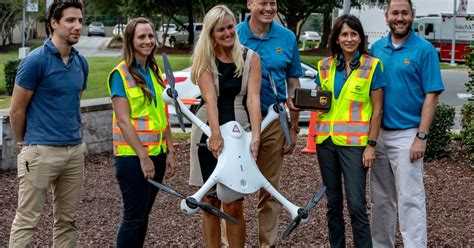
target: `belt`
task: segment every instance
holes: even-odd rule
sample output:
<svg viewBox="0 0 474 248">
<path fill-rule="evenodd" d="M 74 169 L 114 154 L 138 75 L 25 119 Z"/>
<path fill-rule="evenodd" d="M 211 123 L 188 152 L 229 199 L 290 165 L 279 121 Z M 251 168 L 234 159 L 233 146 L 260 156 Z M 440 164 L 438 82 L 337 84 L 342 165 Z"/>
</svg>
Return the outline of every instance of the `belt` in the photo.
<svg viewBox="0 0 474 248">
<path fill-rule="evenodd" d="M 381 127 L 383 129 L 386 131 L 397 131 L 404 130 L 406 129 L 396 128 L 389 128 L 382 124 Z"/>
</svg>

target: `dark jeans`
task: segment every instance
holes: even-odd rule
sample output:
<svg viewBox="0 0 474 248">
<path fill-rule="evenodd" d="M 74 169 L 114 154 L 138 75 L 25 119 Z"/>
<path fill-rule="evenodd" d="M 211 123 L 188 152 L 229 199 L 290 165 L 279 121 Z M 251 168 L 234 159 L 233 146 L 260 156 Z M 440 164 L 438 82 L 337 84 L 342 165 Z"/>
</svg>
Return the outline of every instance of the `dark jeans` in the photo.
<svg viewBox="0 0 474 248">
<path fill-rule="evenodd" d="M 123 247 L 142 247 L 145 239 L 148 223 L 149 214 L 151 210 L 158 192 L 157 188 L 146 181 L 140 166 L 140 162 L 138 156 L 122 156 L 118 157 L 114 157 L 116 170 L 116 176 L 122 195 L 124 212 L 122 221 L 117 234 L 116 245 L 118 248 Z M 157 156 L 150 156 L 155 166 L 155 175 L 154 180 L 161 183 L 163 179 L 166 168 L 166 154 L 161 154 Z"/>
<path fill-rule="evenodd" d="M 317 156 L 320 167 L 323 182 L 327 188 L 328 209 L 327 216 L 329 235 L 331 247 L 346 247 L 345 236 L 345 225 L 343 215 L 343 194 L 342 187 L 344 178 L 344 187 L 348 209 L 350 214 L 354 242 L 356 247 L 372 247 L 371 233 L 368 218 L 365 194 L 367 169 L 363 168 L 362 157 L 365 147 L 361 147 L 339 146 L 334 144 L 330 137 L 321 144 L 317 144 Z"/>
</svg>

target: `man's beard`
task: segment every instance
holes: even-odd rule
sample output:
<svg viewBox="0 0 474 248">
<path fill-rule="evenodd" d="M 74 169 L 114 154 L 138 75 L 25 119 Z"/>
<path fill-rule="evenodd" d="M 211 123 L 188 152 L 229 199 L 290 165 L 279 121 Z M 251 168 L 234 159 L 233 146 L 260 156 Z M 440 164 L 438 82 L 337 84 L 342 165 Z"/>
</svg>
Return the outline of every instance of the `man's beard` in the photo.
<svg viewBox="0 0 474 248">
<path fill-rule="evenodd" d="M 407 36 L 410 32 L 411 31 L 413 22 L 409 21 L 407 21 L 406 24 L 407 24 L 407 28 L 405 30 L 401 31 L 397 31 L 396 27 L 396 22 L 388 24 L 391 31 L 392 36 L 393 36 L 396 38 L 403 38 Z"/>
</svg>

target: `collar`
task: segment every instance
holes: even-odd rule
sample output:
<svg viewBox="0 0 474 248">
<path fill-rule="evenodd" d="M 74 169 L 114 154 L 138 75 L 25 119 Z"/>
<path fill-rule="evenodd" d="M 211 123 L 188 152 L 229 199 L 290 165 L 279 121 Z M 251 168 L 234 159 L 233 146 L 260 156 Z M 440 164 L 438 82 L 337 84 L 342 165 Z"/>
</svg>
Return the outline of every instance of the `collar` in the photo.
<svg viewBox="0 0 474 248">
<path fill-rule="evenodd" d="M 357 59 L 361 58 L 358 56 L 360 56 L 360 52 L 361 51 L 357 50 L 355 56 L 351 59 L 353 60 L 357 58 Z M 338 54 L 338 59 L 345 59 L 344 54 L 345 53 L 342 53 Z"/>
<path fill-rule="evenodd" d="M 415 34 L 414 28 L 412 28 L 407 38 L 397 49 L 399 49 L 403 47 L 407 48 L 412 46 L 416 37 L 416 32 Z M 391 36 L 392 32 L 390 31 L 388 35 L 385 38 L 385 47 L 389 47 L 393 49 L 395 49 L 391 40 Z"/>
<path fill-rule="evenodd" d="M 52 54 L 60 54 L 59 50 L 55 46 L 52 42 L 51 38 L 45 39 L 44 46 L 46 50 L 47 51 Z M 71 54 L 78 54 L 78 51 L 73 47 L 71 47 Z"/>
<path fill-rule="evenodd" d="M 149 67 L 149 63 L 148 58 L 145 65 L 145 67 L 142 66 L 139 60 L 135 59 L 134 62 L 135 63 L 135 67 L 139 70 L 140 70 L 146 74 L 146 70 L 147 71 L 146 69 Z"/>
<path fill-rule="evenodd" d="M 273 21 L 271 22 L 270 27 L 267 33 L 261 38 L 256 35 L 252 32 L 250 28 L 249 21 L 251 17 L 251 15 L 248 15 L 245 19 L 243 23 L 243 28 L 244 34 L 248 37 L 261 40 L 278 37 L 278 35 L 275 25 L 279 25 Z"/>
</svg>

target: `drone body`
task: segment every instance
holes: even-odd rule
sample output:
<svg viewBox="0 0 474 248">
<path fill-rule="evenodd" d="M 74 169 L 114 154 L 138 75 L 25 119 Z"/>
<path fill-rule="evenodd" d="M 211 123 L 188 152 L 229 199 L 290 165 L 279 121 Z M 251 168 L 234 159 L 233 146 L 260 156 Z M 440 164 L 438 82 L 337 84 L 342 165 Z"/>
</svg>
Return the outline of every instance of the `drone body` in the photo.
<svg viewBox="0 0 474 248">
<path fill-rule="evenodd" d="M 220 127 L 223 140 L 223 148 L 217 159 L 218 161 L 216 167 L 208 179 L 197 192 L 188 197 L 168 187 L 151 180 L 149 182 L 167 192 L 183 199 L 180 205 L 183 212 L 189 214 L 197 213 L 198 207 L 209 213 L 230 221 L 237 222 L 234 218 L 207 204 L 201 202 L 202 198 L 206 196 L 211 189 L 215 186 L 218 199 L 225 203 L 231 202 L 244 197 L 257 191 L 263 188 L 268 192 L 289 211 L 293 220 L 283 234 L 281 238 L 286 238 L 299 224 L 307 222 L 309 218 L 309 212 L 319 201 L 324 194 L 326 189 L 324 186 L 318 193 L 314 195 L 308 203 L 305 208 L 299 207 L 290 202 L 278 191 L 274 188 L 262 174 L 258 168 L 250 150 L 252 139 L 251 132 L 245 131 L 239 123 L 235 121 L 230 121 Z M 175 106 L 178 115 L 183 114 L 206 135 L 210 138 L 211 134 L 209 126 L 192 113 L 182 102 L 179 98 L 179 93 L 174 90 L 174 78 L 166 56 L 163 56 L 164 60 L 165 69 L 169 85 L 163 92 L 162 97 L 164 101 Z M 273 121 L 279 118 L 282 122 L 282 115 L 281 111 L 285 111 L 283 106 L 273 104 L 268 108 L 268 113 L 261 124 L 261 130 L 263 130 Z"/>
</svg>

